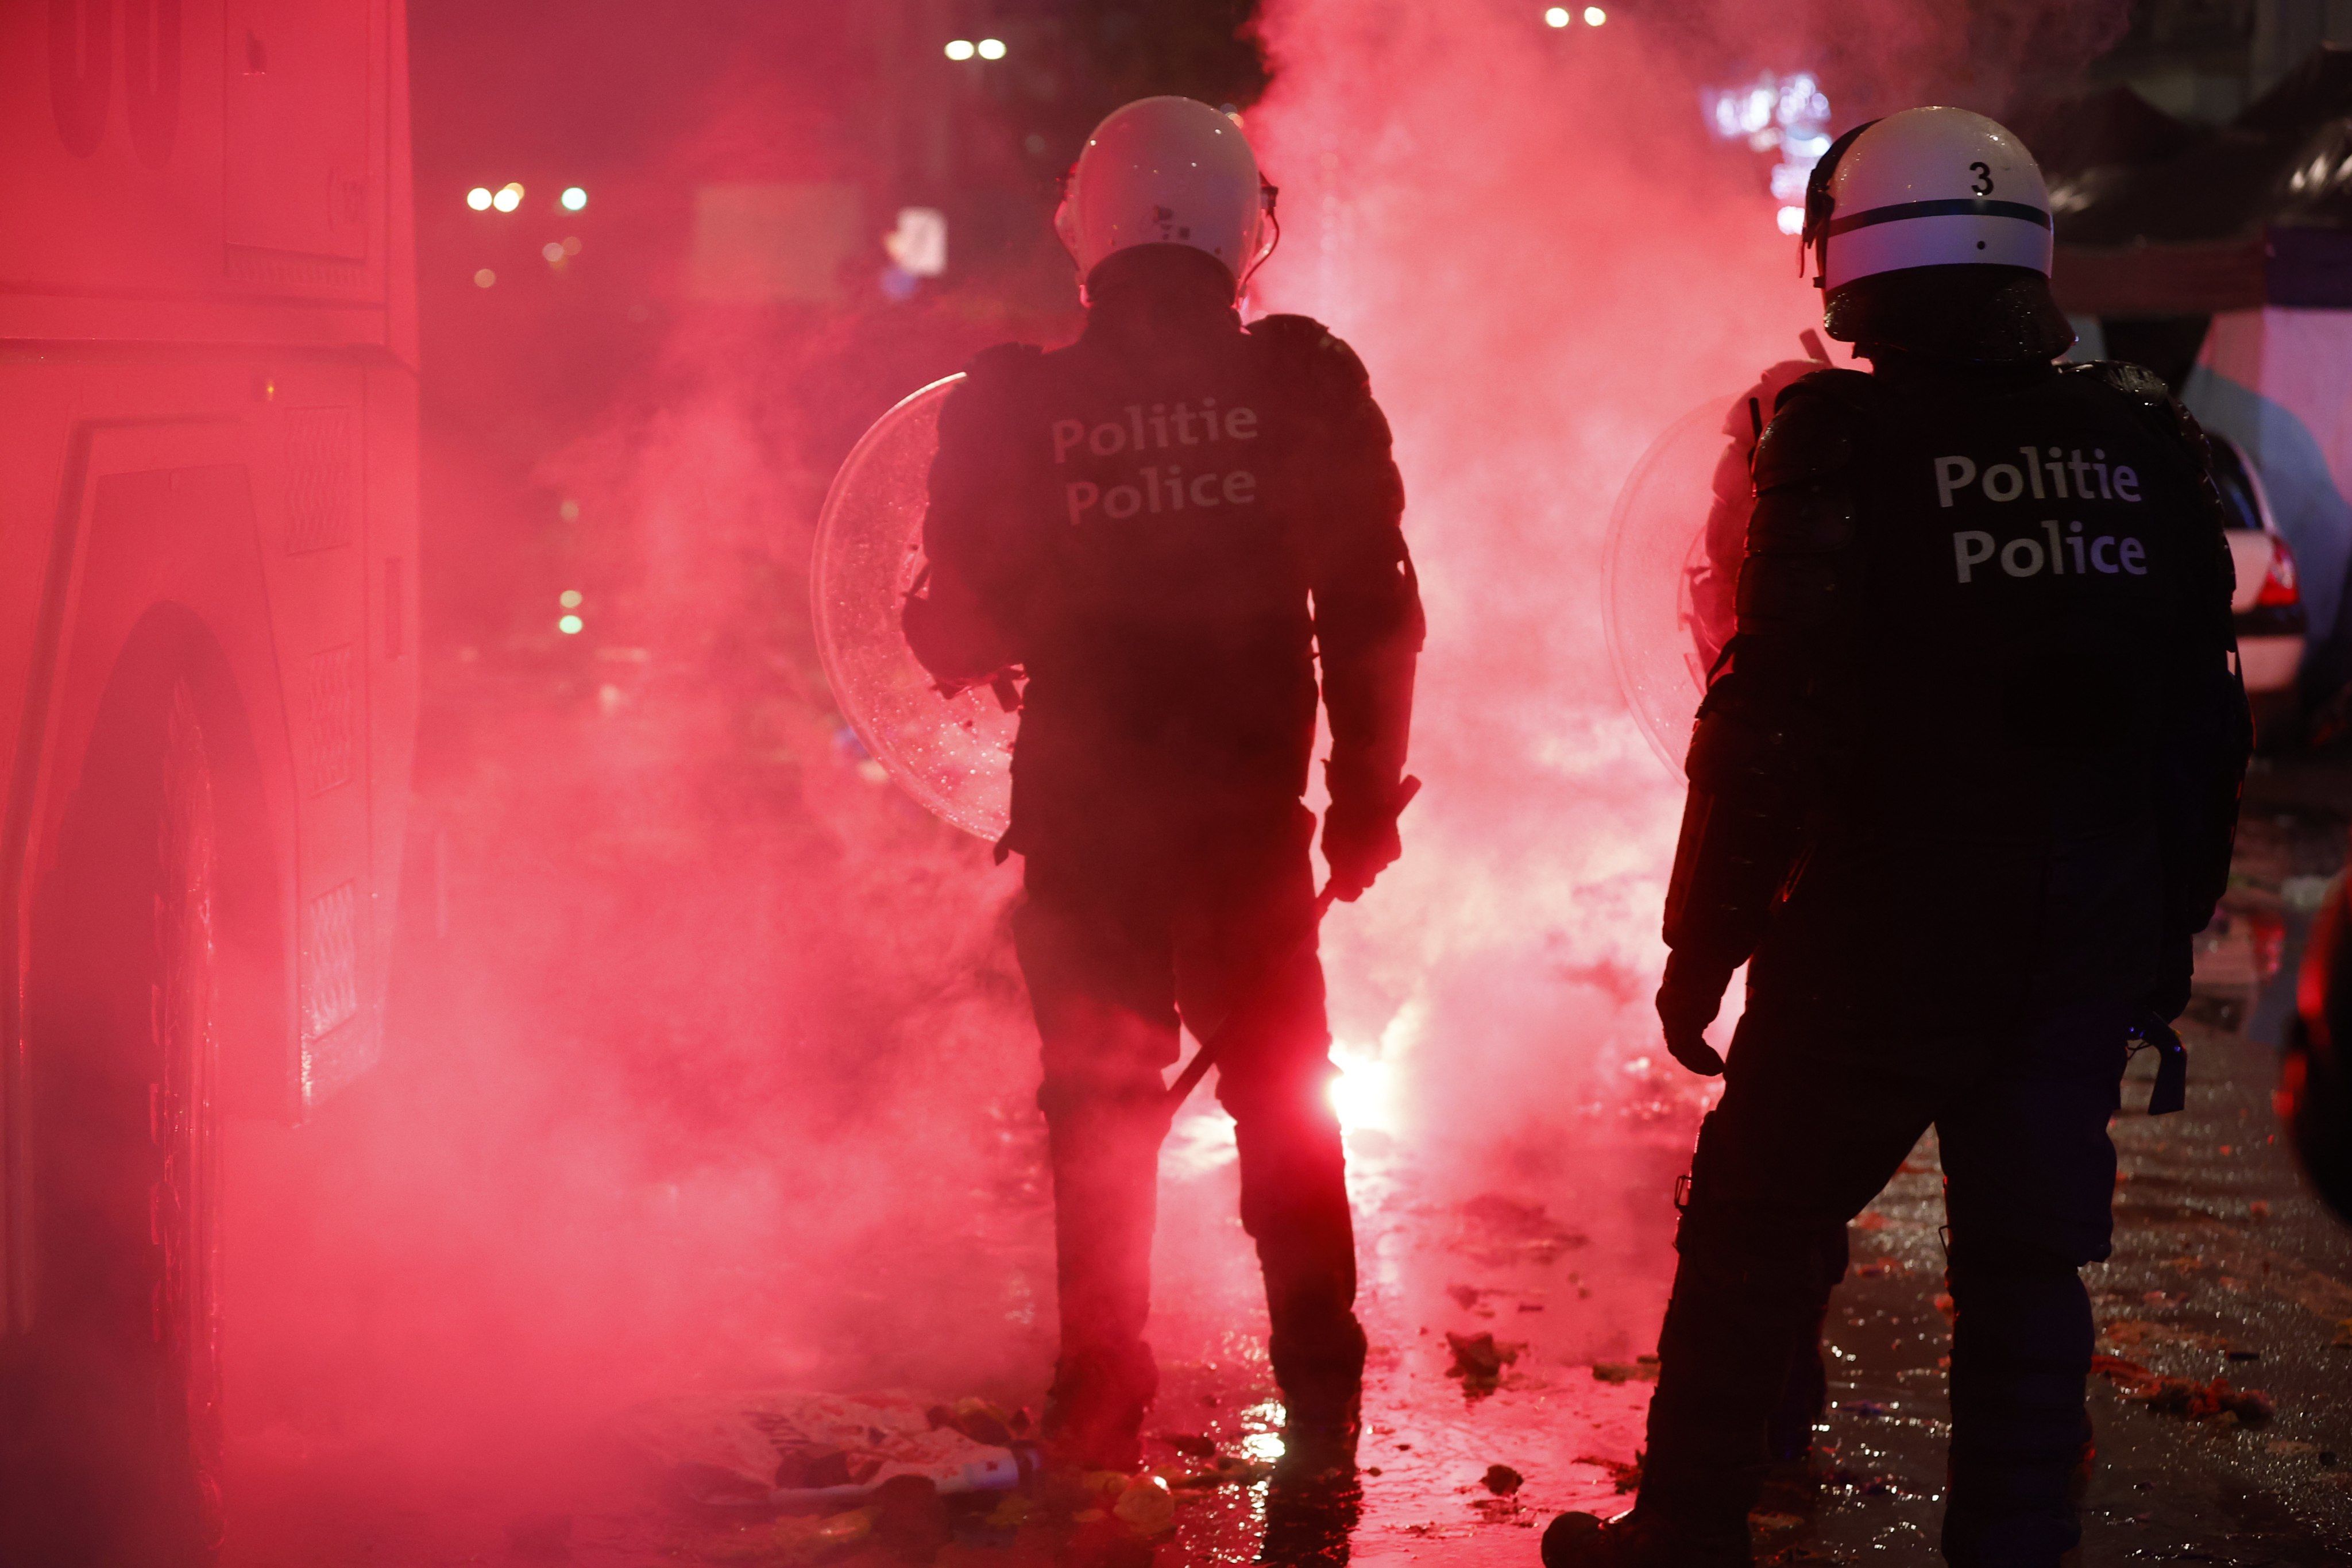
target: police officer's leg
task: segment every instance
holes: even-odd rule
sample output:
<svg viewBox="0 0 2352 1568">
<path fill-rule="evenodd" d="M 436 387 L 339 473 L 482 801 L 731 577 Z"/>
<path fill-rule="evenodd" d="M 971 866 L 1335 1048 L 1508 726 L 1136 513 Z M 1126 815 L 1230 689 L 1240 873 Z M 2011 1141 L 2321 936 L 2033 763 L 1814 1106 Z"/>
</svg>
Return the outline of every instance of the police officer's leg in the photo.
<svg viewBox="0 0 2352 1568">
<path fill-rule="evenodd" d="M 1768 1447 L 1772 1460 L 1797 1466 L 1809 1459 L 1814 1429 L 1827 1405 L 1827 1371 L 1822 1342 L 1832 1290 L 1844 1278 L 1851 1259 L 1846 1224 L 1842 1221 L 1823 1226 L 1816 1249 L 1821 1266 L 1814 1279 L 1817 1293 L 1808 1342 L 1794 1354 L 1789 1377 L 1769 1422 Z"/>
<path fill-rule="evenodd" d="M 1323 975 L 1316 948 L 1311 814 L 1286 802 L 1278 815 L 1231 825 L 1202 844 L 1191 892 L 1181 908 L 1178 946 L 1181 993 L 1192 1017 L 1227 1020 L 1218 1059 L 1219 1099 L 1236 1121 L 1243 1225 L 1256 1245 L 1266 1283 L 1273 1367 L 1294 1429 L 1352 1429 L 1365 1352 L 1365 1339 L 1352 1310 L 1356 1284 L 1354 1241 L 1339 1123 L 1328 1095 L 1332 1079 Z"/>
<path fill-rule="evenodd" d="M 1944 1553 L 1954 1565 L 2047 1568 L 2080 1541 L 2070 1489 L 2089 1436 L 2084 1391 L 2094 1347 L 2093 1319 L 2078 1268 L 2110 1252 L 2116 1157 L 2106 1124 L 2118 1107 L 2127 1014 L 2119 1006 L 2085 1005 L 2056 1013 L 2027 1032 L 2015 1053 L 1938 1117 L 1950 1225 L 1950 1278 L 1956 1317 L 1950 1382 L 1953 1420 L 1951 1480 L 1943 1534 Z"/>
<path fill-rule="evenodd" d="M 1928 1122 L 1933 1085 L 1902 1071 L 1905 1056 L 1879 1039 L 1807 1039 L 1802 1009 L 1783 1019 L 1752 1007 L 1730 1055 L 1725 1096 L 1703 1125 L 1678 1237 L 1679 1264 L 1660 1340 L 1661 1376 L 1649 1417 L 1647 1455 L 1636 1513 L 1654 1528 L 1719 1561 L 1747 1561 L 1747 1515 L 1757 1498 L 1766 1465 L 1768 1424 L 1788 1384 L 1795 1358 L 1811 1351 L 1822 1321 L 1822 1286 L 1842 1226 L 1885 1184 Z"/>
<path fill-rule="evenodd" d="M 1045 1072 L 1038 1100 L 1047 1120 L 1055 1204 L 1060 1351 L 1046 1417 L 1046 1436 L 1057 1458 L 1090 1468 L 1131 1468 L 1137 1461 L 1140 1422 L 1157 1386 L 1156 1368 L 1145 1340 L 1159 1149 L 1164 1126 L 1160 1100 L 1161 1071 L 1178 1054 L 1165 890 L 1145 873 L 1109 878 L 1100 863 L 1069 866 L 1033 853 L 1028 865 L 1028 895 L 1013 920 L 1015 943 L 1042 1039 Z"/>
</svg>

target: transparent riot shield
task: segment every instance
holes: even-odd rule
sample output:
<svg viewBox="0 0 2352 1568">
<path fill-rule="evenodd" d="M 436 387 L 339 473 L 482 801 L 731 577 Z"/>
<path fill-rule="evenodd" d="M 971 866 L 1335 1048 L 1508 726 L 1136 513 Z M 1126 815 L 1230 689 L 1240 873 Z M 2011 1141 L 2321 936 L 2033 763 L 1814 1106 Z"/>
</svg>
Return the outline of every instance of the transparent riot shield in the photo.
<svg viewBox="0 0 2352 1568">
<path fill-rule="evenodd" d="M 1679 777 L 1697 706 L 1726 634 L 1730 585 L 1709 559 L 1706 534 L 1715 470 L 1724 450 L 1726 401 L 1711 401 L 1681 416 L 1656 439 L 1637 464 L 1616 501 L 1608 547 L 1604 618 L 1612 663 L 1622 691 L 1655 753 Z"/>
<path fill-rule="evenodd" d="M 901 604 L 926 570 L 921 533 L 940 406 L 962 376 L 955 374 L 923 388 L 898 403 L 859 439 L 830 487 L 819 521 L 812 582 L 814 618 L 822 663 L 836 702 L 868 752 L 926 808 L 954 826 L 992 842 L 1008 825 L 1011 790 L 1009 763 L 1018 718 L 997 690 L 983 685 L 945 696 L 906 644 L 900 624 Z"/>
</svg>

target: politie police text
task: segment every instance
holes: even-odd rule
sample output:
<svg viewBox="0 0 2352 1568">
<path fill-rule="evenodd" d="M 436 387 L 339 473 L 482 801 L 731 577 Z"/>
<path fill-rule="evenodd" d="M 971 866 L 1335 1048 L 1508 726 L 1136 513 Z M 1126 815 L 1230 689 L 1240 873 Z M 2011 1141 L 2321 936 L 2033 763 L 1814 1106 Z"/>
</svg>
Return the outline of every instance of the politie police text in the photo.
<svg viewBox="0 0 2352 1568">
<path fill-rule="evenodd" d="M 1260 435 L 1258 412 L 1245 405 L 1219 408 L 1213 397 L 1197 403 L 1132 405 L 1124 409 L 1125 418 L 1093 424 L 1076 418 L 1056 419 L 1050 427 L 1055 465 L 1064 466 L 1078 449 L 1097 458 L 1129 456 L 1129 482 L 1104 486 L 1082 479 L 1066 482 L 1066 502 L 1069 522 L 1077 526 L 1093 511 L 1121 521 L 1146 511 L 1152 514 L 1248 505 L 1256 500 L 1257 475 L 1246 468 L 1188 472 L 1181 463 L 1132 462 L 1144 453 L 1255 441 Z M 1200 458 L 1213 463 L 1218 454 L 1202 453 Z"/>
<path fill-rule="evenodd" d="M 2033 500 L 2110 500 L 2138 504 L 2143 499 L 2137 472 L 2127 465 L 2107 465 L 2103 448 L 2095 448 L 2087 460 L 2080 449 L 2018 447 L 2020 461 L 1982 464 L 1967 456 L 1945 456 L 1933 459 L 1939 507 L 1952 508 L 1956 496 L 1975 486 L 1992 503 L 2009 503 L 2031 495 Z M 2085 534 L 2082 521 L 2042 521 L 2048 547 L 2029 534 L 2000 543 L 1990 531 L 1958 531 L 1952 536 L 1957 580 L 1970 584 L 1974 569 L 1998 558 L 2001 573 L 2011 577 L 2032 577 L 2047 570 L 2053 574 L 2146 575 L 2146 549 L 2138 538 L 2108 534 Z"/>
</svg>

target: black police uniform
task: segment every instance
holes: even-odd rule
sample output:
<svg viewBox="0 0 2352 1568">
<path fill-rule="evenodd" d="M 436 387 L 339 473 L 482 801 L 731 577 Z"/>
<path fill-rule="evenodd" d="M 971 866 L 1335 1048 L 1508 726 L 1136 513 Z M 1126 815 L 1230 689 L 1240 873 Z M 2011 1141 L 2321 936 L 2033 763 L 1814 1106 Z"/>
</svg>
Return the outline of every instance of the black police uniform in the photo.
<svg viewBox="0 0 2352 1568">
<path fill-rule="evenodd" d="M 1116 256 L 1095 272 L 1085 333 L 1066 349 L 990 351 L 943 409 L 925 538 L 934 576 L 907 619 L 910 641 L 937 675 L 972 680 L 1013 662 L 1026 670 L 1007 847 L 1026 858 L 1015 941 L 1042 1038 L 1056 1205 L 1062 1352 L 1048 1412 L 1049 1436 L 1090 1462 L 1127 1463 L 1157 1377 L 1144 1335 L 1163 1070 L 1179 1057 L 1179 1015 L 1207 1032 L 1227 1018 L 1217 1092 L 1237 1124 L 1244 1226 L 1255 1240 L 1268 1285 L 1273 1365 L 1295 1423 L 1351 1424 L 1365 1346 L 1352 1312 L 1354 1257 L 1314 926 L 1313 817 L 1304 805 L 1320 685 L 1334 736 L 1325 844 L 1336 875 L 1360 884 L 1391 858 L 1422 612 L 1401 526 L 1402 495 L 1386 425 L 1357 356 L 1314 321 L 1292 315 L 1241 325 L 1222 266 L 1184 247 L 1152 247 Z"/>
<path fill-rule="evenodd" d="M 1749 963 L 1747 1005 L 1696 1154 L 1637 1510 L 1714 1561 L 1744 1562 L 1769 1415 L 1817 1320 L 1827 1237 L 1870 1202 L 1929 1125 L 1939 1132 L 1950 1226 L 1952 1469 L 1943 1547 L 1954 1563 L 2049 1564 L 2079 1539 L 2068 1488 L 2088 1437 L 2083 1398 L 2094 1329 L 2078 1268 L 2109 1253 L 2115 1155 L 2106 1132 L 2134 1020 L 2186 1003 L 2189 943 L 2225 888 L 2237 794 L 2251 738 L 2228 611 L 2232 571 L 2200 432 L 2151 375 L 2124 364 L 1971 363 L 1865 348 L 1876 372 L 1822 371 L 1787 390 L 1761 442 L 1734 641 L 1702 707 L 1689 757 L 1690 792 L 1665 919 L 1671 994 L 1714 995 L 1737 964 Z"/>
</svg>

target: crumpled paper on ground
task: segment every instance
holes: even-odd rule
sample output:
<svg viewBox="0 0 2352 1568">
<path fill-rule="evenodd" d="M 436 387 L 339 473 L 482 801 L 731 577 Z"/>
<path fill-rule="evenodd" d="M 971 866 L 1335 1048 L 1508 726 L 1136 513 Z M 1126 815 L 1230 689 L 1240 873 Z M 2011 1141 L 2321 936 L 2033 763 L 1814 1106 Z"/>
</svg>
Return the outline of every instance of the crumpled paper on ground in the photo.
<svg viewBox="0 0 2352 1568">
<path fill-rule="evenodd" d="M 790 1507 L 855 1504 L 897 1476 L 920 1476 L 946 1493 L 1011 1489 L 1020 1483 L 1021 1466 L 1013 1449 L 980 1443 L 951 1426 L 932 1425 L 925 1401 L 894 1394 L 845 1395 L 771 1391 L 736 1394 L 683 1395 L 647 1403 L 628 1412 L 620 1423 L 625 1439 L 698 1504 Z"/>
</svg>

